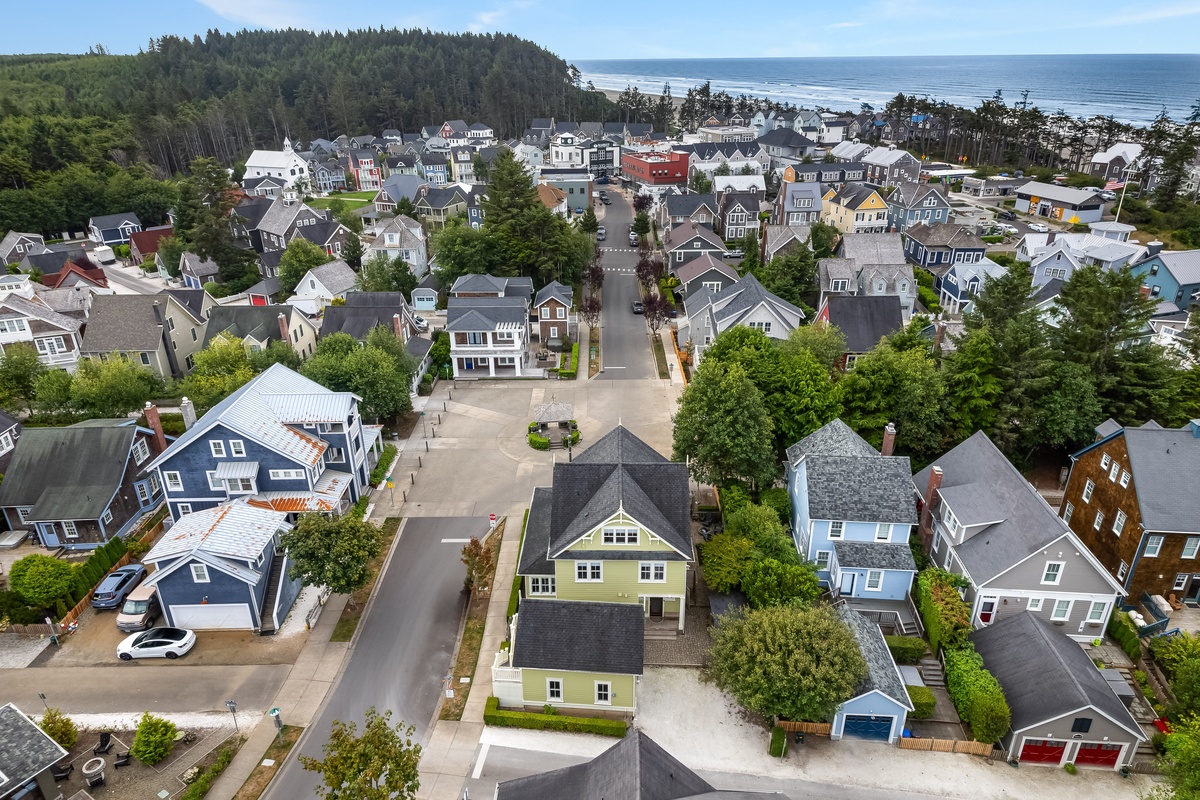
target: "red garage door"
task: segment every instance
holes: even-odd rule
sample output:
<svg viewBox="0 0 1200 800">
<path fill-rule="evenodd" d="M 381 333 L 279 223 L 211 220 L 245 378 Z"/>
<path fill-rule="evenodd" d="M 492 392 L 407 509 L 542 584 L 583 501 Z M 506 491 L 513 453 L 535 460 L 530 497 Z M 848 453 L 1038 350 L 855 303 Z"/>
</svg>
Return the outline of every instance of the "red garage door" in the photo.
<svg viewBox="0 0 1200 800">
<path fill-rule="evenodd" d="M 1115 767 L 1122 749 L 1122 745 L 1107 743 L 1082 743 L 1075 759 L 1076 765 L 1086 765 Z"/>
<path fill-rule="evenodd" d="M 1023 762 L 1034 763 L 1049 763 L 1056 764 L 1061 763 L 1067 744 L 1063 741 L 1034 739 L 1026 739 L 1023 745 L 1019 760 Z"/>
</svg>

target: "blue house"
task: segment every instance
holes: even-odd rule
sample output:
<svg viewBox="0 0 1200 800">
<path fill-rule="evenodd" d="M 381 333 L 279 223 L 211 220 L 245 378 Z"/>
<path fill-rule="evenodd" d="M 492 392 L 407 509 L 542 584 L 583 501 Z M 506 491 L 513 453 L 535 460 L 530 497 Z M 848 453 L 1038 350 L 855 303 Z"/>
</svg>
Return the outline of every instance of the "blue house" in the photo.
<svg viewBox="0 0 1200 800">
<path fill-rule="evenodd" d="M 843 703 L 836 712 L 831 727 L 830 738 L 836 740 L 847 737 L 895 743 L 902 734 L 908 714 L 913 707 L 901 675 L 889 650 L 879 625 L 845 606 L 838 607 L 839 615 L 852 631 L 868 669 L 867 676 L 858 688 L 858 694 Z"/>
<path fill-rule="evenodd" d="M 895 612 L 902 617 L 916 568 L 908 542 L 911 529 L 917 522 L 908 457 L 891 456 L 895 432 L 890 424 L 884 436 L 883 456 L 838 418 L 787 449 L 788 490 L 793 510 L 792 529 L 800 556 L 816 564 L 820 582 L 829 587 L 835 596 L 867 602 L 896 602 Z M 898 628 L 908 628 L 903 619 Z"/>
<path fill-rule="evenodd" d="M 191 629 L 242 629 L 268 635 L 278 630 L 301 589 L 301 581 L 288 577 L 291 561 L 279 547 L 280 536 L 289 529 L 287 513 L 257 506 L 254 502 L 241 499 L 186 515 L 173 525 L 142 560 L 155 568 L 144 585 L 155 586 L 167 625 Z"/>
<path fill-rule="evenodd" d="M 948 264 L 979 261 L 985 257 L 987 245 L 974 233 L 965 226 L 947 222 L 927 224 L 923 222 L 918 225 L 909 226 L 905 231 L 904 254 L 909 261 L 939 276 Z"/>
<path fill-rule="evenodd" d="M 277 363 L 212 408 L 147 467 L 159 475 L 174 521 L 202 509 L 212 508 L 238 498 L 247 498 L 258 505 L 291 514 L 307 512 L 342 514 L 367 490 L 370 470 L 381 452 L 380 427 L 362 425 L 355 394 L 331 391 Z"/>
<path fill-rule="evenodd" d="M 982 290 L 987 276 L 998 279 L 1008 273 L 1006 268 L 988 258 L 984 257 L 976 261 L 954 263 L 936 278 L 935 286 L 939 292 L 939 303 L 948 314 L 961 314 L 970 310 L 974 299 Z"/>
<path fill-rule="evenodd" d="M 1160 252 L 1133 266 L 1133 272 L 1140 277 L 1144 286 L 1148 287 L 1150 296 L 1166 301 L 1173 302 L 1183 310 L 1195 303 L 1200 303 L 1200 250 L 1166 251 Z"/>
<path fill-rule="evenodd" d="M 901 182 L 891 194 L 886 197 L 890 227 L 899 232 L 904 232 L 910 227 L 919 224 L 933 224 L 950 222 L 950 203 L 935 184 L 907 183 Z"/>
<path fill-rule="evenodd" d="M 111 246 L 129 243 L 131 235 L 142 231 L 142 226 L 137 215 L 131 212 L 100 216 L 90 218 L 88 222 L 88 238 L 98 244 Z"/>
</svg>

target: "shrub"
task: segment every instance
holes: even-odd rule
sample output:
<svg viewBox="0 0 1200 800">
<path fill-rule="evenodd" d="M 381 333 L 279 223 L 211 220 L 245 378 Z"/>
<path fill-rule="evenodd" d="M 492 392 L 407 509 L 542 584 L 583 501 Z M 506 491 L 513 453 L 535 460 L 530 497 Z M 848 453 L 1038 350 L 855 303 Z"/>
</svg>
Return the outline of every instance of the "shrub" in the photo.
<svg viewBox="0 0 1200 800">
<path fill-rule="evenodd" d="M 982 742 L 996 743 L 1011 727 L 1011 713 L 999 684 L 993 675 L 984 668 L 982 657 L 976 653 L 973 646 L 968 643 L 960 648 L 945 650 L 945 666 L 947 690 L 960 716 L 970 725 L 975 739 Z"/>
<path fill-rule="evenodd" d="M 486 702 L 484 718 L 485 724 L 504 727 L 586 733 L 590 733 L 621 738 L 627 734 L 627 723 L 622 720 L 579 717 L 557 714 L 553 715 L 525 712 L 518 712 L 499 709 L 499 700 L 490 696 Z"/>
<path fill-rule="evenodd" d="M 780 487 L 774 487 L 760 491 L 760 504 L 772 508 L 778 515 L 782 525 L 789 525 L 791 521 L 791 505 L 787 490 Z"/>
<path fill-rule="evenodd" d="M 753 609 L 787 605 L 807 606 L 821 594 L 814 565 L 784 564 L 770 557 L 754 562 L 744 571 L 741 587 Z"/>
<path fill-rule="evenodd" d="M 140 560 L 152 546 L 152 541 L 144 541 L 136 539 L 128 541 L 127 550 L 133 560 Z"/>
<path fill-rule="evenodd" d="M 924 640 L 917 637 L 897 636 L 885 636 L 885 640 L 890 651 L 897 663 L 904 664 L 917 664 L 927 651 L 927 646 Z"/>
<path fill-rule="evenodd" d="M 372 469 L 370 476 L 370 484 L 377 485 L 383 482 L 387 475 L 388 470 L 398 454 L 398 450 L 395 445 L 389 444 L 384 447 L 379 461 L 376 466 Z"/>
<path fill-rule="evenodd" d="M 936 705 L 936 699 L 933 693 L 929 688 L 922 686 L 905 686 L 914 708 L 908 716 L 911 719 L 927 719 L 932 715 Z"/>
<path fill-rule="evenodd" d="M 515 574 L 513 579 L 507 611 L 507 619 L 511 619 L 518 611 L 521 585 L 523 580 L 521 575 Z M 528 507 L 524 513 L 520 543 L 522 545 L 527 527 L 529 512 Z"/>
<path fill-rule="evenodd" d="M 719 497 L 722 514 L 727 516 L 739 510 L 746 505 L 750 504 L 750 497 L 748 492 L 741 486 L 735 484 L 719 488 Z"/>
<path fill-rule="evenodd" d="M 771 731 L 769 753 L 772 757 L 781 758 L 786 755 L 788 747 L 788 732 L 783 728 L 779 726 L 773 726 Z"/>
<path fill-rule="evenodd" d="M 987 244 L 996 244 L 1000 243 L 1004 241 L 1005 237 L 1004 235 L 989 235 L 980 237 L 983 242 Z"/>
<path fill-rule="evenodd" d="M 19 593 L 31 606 L 48 607 L 70 591 L 74 581 L 75 568 L 69 563 L 43 554 L 35 553 L 24 557 L 12 564 L 9 573 L 9 579 L 12 589 Z"/>
<path fill-rule="evenodd" d="M 224 746 L 219 752 L 216 761 L 197 776 L 179 796 L 179 800 L 200 800 L 207 794 L 216 778 L 222 773 L 232 760 L 237 750 L 237 746 Z"/>
<path fill-rule="evenodd" d="M 1071 775 L 1077 774 L 1077 768 L 1074 763 L 1067 762 L 1064 766 L 1064 771 Z"/>
<path fill-rule="evenodd" d="M 131 754 L 141 762 L 149 766 L 159 763 L 169 755 L 174 745 L 177 730 L 174 724 L 160 717 L 144 712 L 138 725 L 133 743 L 130 749 Z"/>
<path fill-rule="evenodd" d="M 922 286 L 918 286 L 918 295 L 921 303 L 928 311 L 933 312 L 940 310 L 940 305 L 938 301 L 938 296 L 932 289 Z"/>
<path fill-rule="evenodd" d="M 550 444 L 549 439 L 538 434 L 534 433 L 529 433 L 527 438 L 529 446 L 536 450 L 549 450 Z"/>
<path fill-rule="evenodd" d="M 1124 612 L 1114 612 L 1110 617 L 1107 631 L 1108 635 L 1118 643 L 1129 658 L 1136 663 L 1141 657 L 1142 646 L 1138 632 L 1134 624 Z"/>
<path fill-rule="evenodd" d="M 743 575 L 753 559 L 754 543 L 748 538 L 723 531 L 699 546 L 701 562 L 705 583 L 712 592 L 726 593 L 739 588 Z"/>
<path fill-rule="evenodd" d="M 1169 637 L 1165 636 L 1154 637 L 1150 642 L 1150 651 L 1154 658 L 1162 667 L 1168 678 L 1173 678 L 1186 662 L 1200 659 L 1200 638 L 1196 637 L 1185 631 Z"/>
<path fill-rule="evenodd" d="M 932 651 L 936 653 L 941 648 L 952 648 L 965 641 L 970 629 L 970 608 L 959 595 L 957 589 L 957 578 L 944 570 L 937 568 L 930 568 L 918 574 L 918 605 Z"/>
<path fill-rule="evenodd" d="M 57 708 L 48 708 L 39 721 L 39 726 L 48 736 L 65 749 L 69 751 L 76 743 L 78 736 L 78 731 L 74 722 Z"/>
</svg>

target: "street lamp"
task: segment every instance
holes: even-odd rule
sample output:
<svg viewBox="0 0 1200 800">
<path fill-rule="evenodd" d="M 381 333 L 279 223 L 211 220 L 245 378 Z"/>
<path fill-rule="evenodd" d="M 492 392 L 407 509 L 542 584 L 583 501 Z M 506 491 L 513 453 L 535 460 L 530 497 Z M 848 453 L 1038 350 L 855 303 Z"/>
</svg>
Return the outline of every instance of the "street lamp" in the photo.
<svg viewBox="0 0 1200 800">
<path fill-rule="evenodd" d="M 225 703 L 226 706 L 233 716 L 233 719 L 235 727 L 235 732 L 239 731 L 237 722 L 236 717 L 236 709 L 237 705 L 235 700 L 226 700 Z"/>
<path fill-rule="evenodd" d="M 46 694 L 39 692 L 38 695 L 39 699 L 41 700 L 48 711 L 49 707 L 46 698 Z"/>
</svg>

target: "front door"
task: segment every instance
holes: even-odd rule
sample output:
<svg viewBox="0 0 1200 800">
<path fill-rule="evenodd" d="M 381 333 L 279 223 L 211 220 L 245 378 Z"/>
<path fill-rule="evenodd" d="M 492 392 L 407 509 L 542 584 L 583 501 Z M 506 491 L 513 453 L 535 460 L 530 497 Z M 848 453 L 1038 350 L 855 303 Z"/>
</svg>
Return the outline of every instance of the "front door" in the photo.
<svg viewBox="0 0 1200 800">
<path fill-rule="evenodd" d="M 983 599 L 981 602 L 979 618 L 981 624 L 986 625 L 991 623 L 995 612 L 996 602 L 994 599 Z"/>
<path fill-rule="evenodd" d="M 1189 591 L 1186 598 L 1195 601 L 1200 600 L 1200 574 L 1192 574 Z"/>
<path fill-rule="evenodd" d="M 664 599 L 660 597 L 653 597 L 649 599 L 649 616 L 653 618 L 657 617 L 661 618 L 663 615 Z"/>
<path fill-rule="evenodd" d="M 843 572 L 840 577 L 839 592 L 840 595 L 854 596 L 856 573 L 850 572 Z"/>
</svg>

